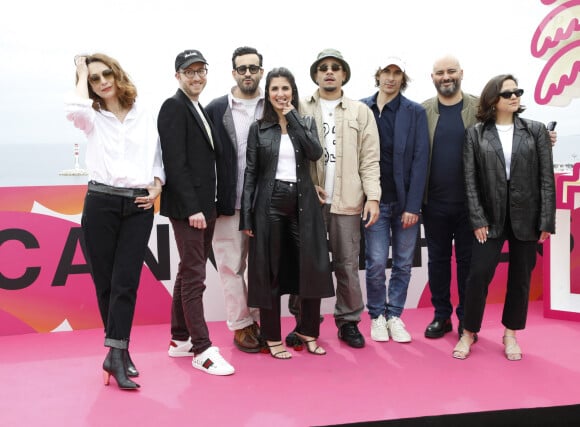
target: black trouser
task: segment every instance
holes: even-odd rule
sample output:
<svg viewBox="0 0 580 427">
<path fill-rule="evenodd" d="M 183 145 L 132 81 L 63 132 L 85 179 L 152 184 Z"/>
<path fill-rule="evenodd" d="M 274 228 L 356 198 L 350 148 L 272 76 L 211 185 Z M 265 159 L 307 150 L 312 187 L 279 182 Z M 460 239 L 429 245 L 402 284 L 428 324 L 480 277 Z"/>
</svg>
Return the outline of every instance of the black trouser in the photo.
<svg viewBox="0 0 580 427">
<path fill-rule="evenodd" d="M 504 243 L 507 239 L 509 246 L 509 257 L 507 287 L 502 318 L 502 323 L 507 329 L 520 330 L 525 328 L 527 316 L 531 274 L 535 266 L 537 241 L 522 241 L 515 238 L 508 216 L 502 235 L 498 238 L 488 239 L 483 245 L 474 240 L 470 270 L 466 286 L 464 328 L 471 332 L 480 332 L 489 285 L 492 280 L 499 261 Z"/>
<path fill-rule="evenodd" d="M 450 318 L 453 312 L 453 306 L 451 301 L 452 253 L 453 246 L 455 252 L 456 276 L 459 302 L 456 308 L 456 313 L 459 320 L 463 320 L 464 311 L 465 288 L 471 260 L 473 243 L 475 239 L 469 221 L 467 208 L 464 203 L 441 203 L 432 202 L 423 206 L 422 213 L 428 252 L 428 278 L 432 304 L 434 308 L 434 317 L 438 319 L 445 319 Z"/>
<path fill-rule="evenodd" d="M 146 210 L 138 207 L 134 202 L 134 198 L 97 192 L 89 190 L 85 198 L 82 220 L 82 228 L 87 251 L 87 257 L 95 287 L 100 314 L 105 328 L 105 347 L 126 348 L 129 339 L 134 315 L 137 292 L 145 254 L 150 235 L 154 217 L 153 209 Z M 148 194 L 146 190 L 136 190 L 135 196 Z"/>
<path fill-rule="evenodd" d="M 276 181 L 268 214 L 268 221 L 270 237 L 270 248 L 272 295 L 272 309 L 260 308 L 260 327 L 262 338 L 271 341 L 281 341 L 281 332 L 280 313 L 281 315 L 279 280 L 280 263 L 284 262 L 282 254 L 282 245 L 295 252 L 291 258 L 297 260 L 299 259 L 300 245 L 296 184 Z M 301 298 L 300 316 L 297 322 L 298 324 L 297 331 L 303 335 L 314 337 L 319 335 L 320 298 Z"/>
</svg>

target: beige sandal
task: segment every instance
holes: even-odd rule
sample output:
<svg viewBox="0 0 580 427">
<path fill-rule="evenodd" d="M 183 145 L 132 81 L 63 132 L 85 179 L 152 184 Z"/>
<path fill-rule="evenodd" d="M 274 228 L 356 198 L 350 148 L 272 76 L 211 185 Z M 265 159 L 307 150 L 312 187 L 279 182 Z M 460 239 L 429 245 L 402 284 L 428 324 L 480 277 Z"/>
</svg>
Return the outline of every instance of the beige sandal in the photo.
<svg viewBox="0 0 580 427">
<path fill-rule="evenodd" d="M 267 341 L 267 345 L 269 352 L 271 356 L 277 359 L 283 360 L 287 360 L 292 358 L 292 354 L 285 348 L 282 341 L 270 343 L 272 342 Z"/>
<path fill-rule="evenodd" d="M 308 352 L 315 355 L 326 355 L 326 351 L 322 347 L 317 344 L 317 338 L 307 337 L 295 331 L 295 337 L 299 340 L 305 345 Z"/>
<path fill-rule="evenodd" d="M 515 336 L 509 335 L 503 335 L 503 342 L 505 349 L 504 348 L 506 358 L 511 361 L 518 361 L 522 359 L 522 352 L 518 344 Z M 506 339 L 510 339 L 509 342 L 506 342 Z"/>
<path fill-rule="evenodd" d="M 453 351 L 453 357 L 457 359 L 463 360 L 467 358 L 470 354 L 471 345 L 475 342 L 473 336 L 465 335 L 467 334 L 462 334 L 458 342 Z M 469 342 L 470 343 L 466 343 L 466 341 Z"/>
</svg>

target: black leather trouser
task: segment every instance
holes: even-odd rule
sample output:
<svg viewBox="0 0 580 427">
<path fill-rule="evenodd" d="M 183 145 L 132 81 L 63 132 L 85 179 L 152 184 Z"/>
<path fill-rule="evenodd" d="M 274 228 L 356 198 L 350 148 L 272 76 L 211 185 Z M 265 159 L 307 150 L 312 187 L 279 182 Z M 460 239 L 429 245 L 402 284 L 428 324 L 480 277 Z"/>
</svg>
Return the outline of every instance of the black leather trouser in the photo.
<svg viewBox="0 0 580 427">
<path fill-rule="evenodd" d="M 281 313 L 280 296 L 280 290 L 278 284 L 278 279 L 281 263 L 285 262 L 282 250 L 283 246 L 295 252 L 290 258 L 298 261 L 301 244 L 299 234 L 298 214 L 297 191 L 296 184 L 277 180 L 272 195 L 271 205 L 268 214 L 268 220 L 270 239 L 270 253 L 272 288 L 272 309 L 260 309 L 260 326 L 262 337 L 270 341 L 281 341 L 281 328 L 280 317 Z M 319 337 L 320 298 L 301 298 L 300 318 L 298 320 L 298 332 L 304 335 L 312 337 Z"/>
</svg>

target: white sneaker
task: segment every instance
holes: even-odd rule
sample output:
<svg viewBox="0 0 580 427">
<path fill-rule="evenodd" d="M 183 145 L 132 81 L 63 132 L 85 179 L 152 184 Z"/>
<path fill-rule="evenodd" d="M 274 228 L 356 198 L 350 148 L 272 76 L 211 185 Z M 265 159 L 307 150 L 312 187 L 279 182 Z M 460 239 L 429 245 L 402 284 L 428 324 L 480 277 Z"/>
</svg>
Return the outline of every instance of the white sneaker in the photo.
<svg viewBox="0 0 580 427">
<path fill-rule="evenodd" d="M 194 353 L 193 352 L 193 348 L 191 338 L 187 338 L 189 339 L 186 341 L 171 340 L 169 345 L 168 354 L 171 357 L 193 357 Z"/>
<path fill-rule="evenodd" d="M 213 375 L 232 375 L 235 371 L 234 367 L 229 364 L 221 355 L 217 347 L 212 346 L 203 352 L 193 358 L 192 363 L 193 367 Z"/>
<path fill-rule="evenodd" d="M 404 343 L 411 342 L 411 336 L 405 328 L 405 325 L 402 320 L 398 317 L 392 316 L 387 321 L 387 327 L 390 337 L 395 341 L 400 343 Z"/>
<path fill-rule="evenodd" d="M 384 342 L 389 341 L 389 333 L 387 329 L 387 321 L 383 315 L 379 315 L 379 317 L 375 319 L 371 319 L 371 339 L 375 341 Z"/>
</svg>

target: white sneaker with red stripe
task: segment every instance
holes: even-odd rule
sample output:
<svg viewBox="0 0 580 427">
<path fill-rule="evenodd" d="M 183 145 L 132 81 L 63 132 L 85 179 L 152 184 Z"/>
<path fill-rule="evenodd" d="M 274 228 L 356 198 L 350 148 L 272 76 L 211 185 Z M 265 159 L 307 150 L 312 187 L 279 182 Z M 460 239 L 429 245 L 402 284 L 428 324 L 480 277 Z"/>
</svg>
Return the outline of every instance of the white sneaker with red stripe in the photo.
<svg viewBox="0 0 580 427">
<path fill-rule="evenodd" d="M 224 376 L 233 374 L 235 371 L 234 367 L 227 362 L 221 355 L 218 348 L 213 346 L 194 357 L 192 361 L 192 366 L 197 369 L 204 371 L 210 374 Z"/>
<path fill-rule="evenodd" d="M 193 352 L 193 348 L 191 338 L 187 338 L 189 339 L 186 341 L 171 340 L 169 345 L 168 352 L 169 357 L 193 357 L 194 353 Z"/>
</svg>

